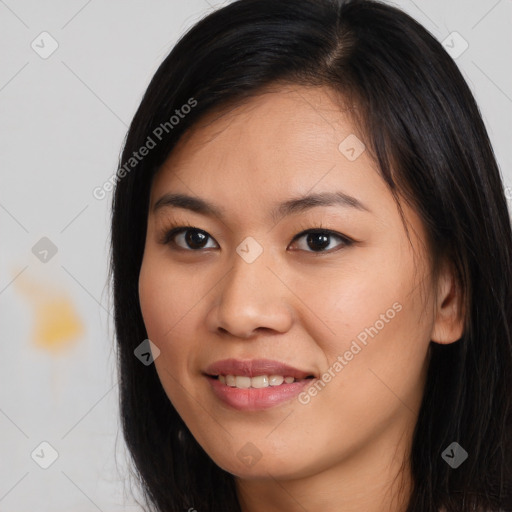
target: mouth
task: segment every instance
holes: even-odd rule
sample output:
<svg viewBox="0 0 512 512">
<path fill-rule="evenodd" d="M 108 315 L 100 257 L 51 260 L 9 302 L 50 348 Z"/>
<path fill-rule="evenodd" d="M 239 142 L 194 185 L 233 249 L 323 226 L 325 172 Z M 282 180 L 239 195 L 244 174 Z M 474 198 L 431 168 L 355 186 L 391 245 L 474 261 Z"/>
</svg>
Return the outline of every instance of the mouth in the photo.
<svg viewBox="0 0 512 512">
<path fill-rule="evenodd" d="M 238 410 L 259 410 L 275 406 L 291 399 L 303 390 L 316 377 L 313 371 L 302 370 L 277 361 L 262 359 L 246 360 L 226 359 L 212 364 L 203 373 L 210 383 L 215 395 L 226 404 Z"/>
<path fill-rule="evenodd" d="M 314 372 L 299 369 L 285 363 L 268 359 L 258 359 L 242 360 L 231 358 L 218 361 L 208 366 L 204 372 L 208 376 L 219 379 L 228 385 L 245 388 L 252 387 L 263 387 L 280 385 L 284 382 L 289 383 L 296 381 L 315 377 Z"/>
<path fill-rule="evenodd" d="M 258 375 L 251 377 L 244 375 L 237 375 L 229 374 L 225 375 L 219 374 L 221 375 L 208 375 L 209 378 L 215 379 L 226 386 L 233 387 L 240 389 L 247 389 L 251 388 L 260 389 L 270 387 L 276 387 L 281 386 L 284 384 L 289 384 L 315 378 L 311 375 L 301 379 L 297 379 L 289 375 L 285 376 L 276 374 L 272 375 Z"/>
</svg>

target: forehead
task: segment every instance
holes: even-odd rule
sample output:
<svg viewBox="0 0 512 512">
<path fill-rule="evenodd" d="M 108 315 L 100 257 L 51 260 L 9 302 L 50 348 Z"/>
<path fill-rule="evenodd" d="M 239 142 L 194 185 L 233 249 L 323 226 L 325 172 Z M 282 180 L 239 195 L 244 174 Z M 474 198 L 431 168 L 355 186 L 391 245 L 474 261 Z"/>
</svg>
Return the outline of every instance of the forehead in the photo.
<svg viewBox="0 0 512 512">
<path fill-rule="evenodd" d="M 378 174 L 378 168 L 364 149 L 363 135 L 355 128 L 350 111 L 327 87 L 288 86 L 271 87 L 238 105 L 207 114 L 183 135 L 156 176 L 154 182 L 155 188 L 171 184 L 180 178 L 207 181 L 214 178 L 235 181 L 242 176 L 267 183 L 294 185 L 300 180 L 310 182 L 322 172 L 332 174 L 329 169 L 336 167 L 344 171 L 347 179 L 358 170 L 364 169 Z"/>
</svg>

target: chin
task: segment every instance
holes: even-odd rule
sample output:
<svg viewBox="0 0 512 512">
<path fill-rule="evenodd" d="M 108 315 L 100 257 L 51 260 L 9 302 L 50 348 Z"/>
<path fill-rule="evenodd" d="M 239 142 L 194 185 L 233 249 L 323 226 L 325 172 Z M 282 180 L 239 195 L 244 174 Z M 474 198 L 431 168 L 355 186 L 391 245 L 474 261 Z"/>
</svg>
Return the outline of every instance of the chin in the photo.
<svg viewBox="0 0 512 512">
<path fill-rule="evenodd" d="M 282 452 L 277 456 L 275 448 L 265 448 L 260 451 L 254 444 L 248 442 L 239 449 L 234 451 L 232 456 L 227 456 L 226 450 L 219 454 L 209 454 L 215 464 L 225 471 L 240 479 L 255 480 L 264 480 L 268 479 L 287 480 L 304 477 L 309 475 L 314 472 L 315 463 L 310 464 L 302 458 L 296 456 L 301 450 L 296 450 L 292 453 Z"/>
</svg>

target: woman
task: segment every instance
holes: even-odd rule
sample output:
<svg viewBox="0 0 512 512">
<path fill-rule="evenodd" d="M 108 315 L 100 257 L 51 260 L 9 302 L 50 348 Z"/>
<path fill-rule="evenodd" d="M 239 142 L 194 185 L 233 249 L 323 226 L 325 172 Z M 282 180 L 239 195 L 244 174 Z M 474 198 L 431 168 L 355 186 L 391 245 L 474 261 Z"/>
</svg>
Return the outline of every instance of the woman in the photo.
<svg viewBox="0 0 512 512">
<path fill-rule="evenodd" d="M 239 0 L 205 17 L 183 36 L 156 72 L 129 129 L 118 172 L 112 219 L 112 267 L 124 434 L 149 505 L 160 511 L 438 511 L 509 510 L 511 505 L 510 396 L 512 369 L 512 231 L 501 179 L 488 136 L 472 94 L 452 59 L 426 30 L 399 9 L 368 0 Z"/>
</svg>

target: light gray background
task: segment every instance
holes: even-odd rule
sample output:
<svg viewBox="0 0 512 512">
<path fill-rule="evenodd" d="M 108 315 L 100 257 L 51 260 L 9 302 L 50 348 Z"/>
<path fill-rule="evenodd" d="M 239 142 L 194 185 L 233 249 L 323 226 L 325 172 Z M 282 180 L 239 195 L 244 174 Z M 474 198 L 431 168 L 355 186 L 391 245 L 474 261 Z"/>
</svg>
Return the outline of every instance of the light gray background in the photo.
<svg viewBox="0 0 512 512">
<path fill-rule="evenodd" d="M 0 503 L 0 512 L 69 512 L 139 510 L 128 489 L 124 446 L 119 428 L 111 303 L 106 285 L 110 192 L 104 200 L 95 200 L 91 191 L 105 182 L 115 170 L 124 135 L 151 76 L 181 34 L 205 14 L 224 3 L 204 0 L 155 0 L 148 2 L 129 0 L 76 0 L 70 1 L 0 0 L 0 235 Z M 507 187 L 512 187 L 511 158 L 512 73 L 510 63 L 512 6 L 511 0 L 432 1 L 402 0 L 395 2 L 443 41 L 456 30 L 470 46 L 456 60 L 476 97 L 484 117 Z M 69 339 L 54 351 L 36 341 L 43 320 L 57 328 L 67 318 L 73 320 L 68 326 L 82 326 L 82 333 L 69 331 Z M 43 236 L 54 242 L 58 252 L 44 264 L 31 250 Z M 60 46 L 45 60 L 31 48 L 32 41 L 48 50 L 50 41 L 38 36 L 47 30 Z M 43 463 L 52 453 L 39 443 L 47 441 L 59 454 L 49 469 L 42 469 L 30 456 Z M 512 200 L 512 188 L 507 188 L 507 195 Z"/>
</svg>

